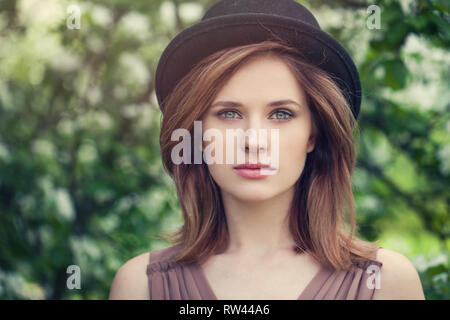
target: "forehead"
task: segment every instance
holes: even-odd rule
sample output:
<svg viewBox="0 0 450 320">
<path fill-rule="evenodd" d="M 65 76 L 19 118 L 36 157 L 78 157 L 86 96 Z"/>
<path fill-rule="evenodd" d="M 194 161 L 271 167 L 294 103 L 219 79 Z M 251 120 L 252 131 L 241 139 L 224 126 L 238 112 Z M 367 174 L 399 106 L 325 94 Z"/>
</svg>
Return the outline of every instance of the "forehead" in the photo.
<svg viewBox="0 0 450 320">
<path fill-rule="evenodd" d="M 304 103 L 304 92 L 290 68 L 281 58 L 270 56 L 262 56 L 253 58 L 240 67 L 225 84 L 217 94 L 215 101 L 225 99 L 241 101 L 244 104 L 251 101 L 256 103 L 259 102 L 263 103 L 267 101 L 272 101 L 284 99 L 290 99 Z"/>
</svg>

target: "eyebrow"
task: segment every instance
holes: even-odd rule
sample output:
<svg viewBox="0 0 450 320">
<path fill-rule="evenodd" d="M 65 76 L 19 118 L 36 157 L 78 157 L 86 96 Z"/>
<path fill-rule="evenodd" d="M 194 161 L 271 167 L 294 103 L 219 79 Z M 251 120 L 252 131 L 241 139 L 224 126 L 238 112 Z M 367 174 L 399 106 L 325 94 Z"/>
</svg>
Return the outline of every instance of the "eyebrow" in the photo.
<svg viewBox="0 0 450 320">
<path fill-rule="evenodd" d="M 266 106 L 269 107 L 274 107 L 291 104 L 296 105 L 301 108 L 302 106 L 298 103 L 290 99 L 283 99 L 285 100 L 280 100 L 271 102 Z M 232 101 L 218 101 L 211 105 L 211 108 L 213 108 L 221 105 L 227 107 L 240 107 L 244 106 L 240 103 Z"/>
</svg>

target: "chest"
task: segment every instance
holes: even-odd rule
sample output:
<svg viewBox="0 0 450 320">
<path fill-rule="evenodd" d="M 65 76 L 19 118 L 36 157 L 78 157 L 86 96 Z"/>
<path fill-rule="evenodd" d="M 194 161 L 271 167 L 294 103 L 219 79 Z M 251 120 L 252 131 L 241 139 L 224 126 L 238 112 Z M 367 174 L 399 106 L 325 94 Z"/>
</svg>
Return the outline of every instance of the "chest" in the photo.
<svg viewBox="0 0 450 320">
<path fill-rule="evenodd" d="M 207 282 L 216 296 L 220 300 L 225 299 L 234 300 L 238 299 L 247 300 L 296 300 L 312 282 L 320 270 L 320 265 L 304 258 L 302 259 L 293 259 L 283 262 L 260 264 L 245 264 L 234 261 L 225 261 L 218 259 L 208 261 L 201 266 Z"/>
</svg>

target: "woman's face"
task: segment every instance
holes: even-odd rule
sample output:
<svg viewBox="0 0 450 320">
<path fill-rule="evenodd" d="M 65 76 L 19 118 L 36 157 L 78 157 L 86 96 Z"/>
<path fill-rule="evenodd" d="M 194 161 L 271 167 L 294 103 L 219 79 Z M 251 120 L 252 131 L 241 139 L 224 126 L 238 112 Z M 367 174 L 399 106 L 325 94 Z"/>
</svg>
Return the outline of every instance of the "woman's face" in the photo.
<svg viewBox="0 0 450 320">
<path fill-rule="evenodd" d="M 312 132 L 312 117 L 306 102 L 305 94 L 288 67 L 283 61 L 275 57 L 256 57 L 239 69 L 218 93 L 210 107 L 202 117 L 203 136 L 208 129 L 215 129 L 222 133 L 223 141 L 223 160 L 221 164 L 208 164 L 208 168 L 213 178 L 223 192 L 242 201 L 257 201 L 266 200 L 288 191 L 292 188 L 300 176 L 303 170 L 307 154 L 313 150 L 314 143 L 310 136 Z M 237 164 L 237 153 L 241 152 L 245 157 L 245 162 L 254 161 L 249 158 L 250 151 L 254 154 L 257 162 L 265 162 L 261 156 L 263 151 L 269 157 L 274 154 L 272 148 L 278 148 L 278 170 L 273 174 L 268 175 L 263 178 L 250 178 L 240 175 L 234 168 Z M 239 145 L 237 139 L 234 142 L 234 163 L 227 163 L 226 156 L 232 141 L 226 141 L 226 129 L 242 129 L 245 133 L 249 128 L 257 131 L 261 129 L 267 129 L 267 143 L 262 145 L 260 139 L 252 141 L 246 136 L 245 147 Z M 276 106 L 268 106 L 271 102 L 290 99 L 295 103 L 286 103 Z M 231 101 L 241 104 L 241 106 L 228 106 L 216 103 L 220 101 Z M 271 138 L 271 129 L 278 129 L 278 144 Z M 203 146 L 204 152 L 207 145 L 216 140 L 204 141 Z M 256 152 L 250 148 L 253 144 L 256 148 Z M 269 164 L 274 164 L 273 158 Z"/>
</svg>

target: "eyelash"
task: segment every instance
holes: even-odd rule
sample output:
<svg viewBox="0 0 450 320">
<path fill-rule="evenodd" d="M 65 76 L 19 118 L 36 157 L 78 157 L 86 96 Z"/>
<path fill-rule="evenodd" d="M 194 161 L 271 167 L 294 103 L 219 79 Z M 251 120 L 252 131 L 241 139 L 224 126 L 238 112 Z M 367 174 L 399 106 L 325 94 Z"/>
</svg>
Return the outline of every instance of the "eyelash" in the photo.
<svg viewBox="0 0 450 320">
<path fill-rule="evenodd" d="M 271 116 L 278 113 L 283 113 L 289 116 L 288 118 L 282 119 L 273 119 L 276 121 L 288 121 L 295 117 L 295 116 L 293 113 L 283 109 L 276 109 L 271 115 Z M 230 112 L 234 112 L 238 114 L 238 112 L 234 110 L 223 110 L 219 112 L 216 115 L 225 120 L 233 120 L 236 118 L 230 118 L 222 117 L 222 115 L 227 113 Z"/>
</svg>

